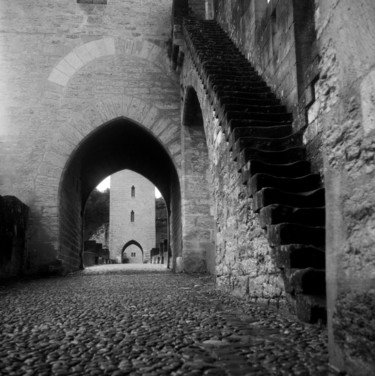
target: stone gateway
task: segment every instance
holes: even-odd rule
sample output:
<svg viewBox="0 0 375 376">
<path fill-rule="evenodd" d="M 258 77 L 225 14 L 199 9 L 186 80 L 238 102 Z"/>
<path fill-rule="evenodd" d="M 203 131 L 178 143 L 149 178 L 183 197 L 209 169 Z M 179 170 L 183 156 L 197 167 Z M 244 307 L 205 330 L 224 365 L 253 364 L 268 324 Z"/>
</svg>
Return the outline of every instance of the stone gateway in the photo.
<svg viewBox="0 0 375 376">
<path fill-rule="evenodd" d="M 270 308 L 291 313 L 298 319 L 312 323 L 327 323 L 331 367 L 356 375 L 375 374 L 375 347 L 373 317 L 375 297 L 375 100 L 375 2 L 368 0 L 63 0 L 0 0 L 0 212 L 1 277 L 25 274 L 63 274 L 80 269 L 83 261 L 82 223 L 85 204 L 90 192 L 107 176 L 127 168 L 143 176 L 159 189 L 166 202 L 168 217 L 167 252 L 171 254 L 170 266 L 174 272 L 213 273 L 218 287 Z M 132 242 L 130 250 L 137 255 L 139 246 Z M 137 211 L 128 217 L 137 222 Z"/>
</svg>

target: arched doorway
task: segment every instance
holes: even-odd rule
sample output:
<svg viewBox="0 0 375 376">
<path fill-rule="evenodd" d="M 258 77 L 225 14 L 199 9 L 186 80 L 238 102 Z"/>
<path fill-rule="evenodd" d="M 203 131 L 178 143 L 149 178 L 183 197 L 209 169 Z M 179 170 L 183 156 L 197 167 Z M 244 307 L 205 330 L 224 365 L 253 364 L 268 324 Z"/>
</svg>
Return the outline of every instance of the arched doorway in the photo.
<svg viewBox="0 0 375 376">
<path fill-rule="evenodd" d="M 156 137 L 141 125 L 127 118 L 117 118 L 97 128 L 83 140 L 69 158 L 62 175 L 59 191 L 59 257 L 69 271 L 82 267 L 82 242 L 83 214 L 86 201 L 91 191 L 107 176 L 124 169 L 130 169 L 144 176 L 156 186 L 165 199 L 167 205 L 169 229 L 169 245 L 174 259 L 182 253 L 181 244 L 181 234 L 180 185 L 177 171 L 170 155 Z"/>
<path fill-rule="evenodd" d="M 183 157 L 182 162 L 183 177 L 182 182 L 182 213 L 184 221 L 182 240 L 183 240 L 184 257 L 183 262 L 184 266 L 184 270 L 196 272 L 199 271 L 207 271 L 214 274 L 216 265 L 215 261 L 216 243 L 215 220 L 213 214 L 213 203 L 210 190 L 210 164 L 203 118 L 201 107 L 196 92 L 192 87 L 188 87 L 186 91 L 183 114 L 183 120 L 182 135 L 183 139 L 182 148 Z"/>
<path fill-rule="evenodd" d="M 122 263 L 135 263 L 139 264 L 143 262 L 143 249 L 141 245 L 136 241 L 135 240 L 131 240 L 126 243 L 122 249 Z"/>
</svg>

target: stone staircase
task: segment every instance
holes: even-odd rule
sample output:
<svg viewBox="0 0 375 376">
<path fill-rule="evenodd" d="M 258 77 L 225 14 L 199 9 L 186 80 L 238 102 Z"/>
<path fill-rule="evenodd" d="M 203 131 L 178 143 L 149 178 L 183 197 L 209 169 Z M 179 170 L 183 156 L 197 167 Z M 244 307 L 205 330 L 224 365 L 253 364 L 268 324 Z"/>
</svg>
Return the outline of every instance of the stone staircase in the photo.
<svg viewBox="0 0 375 376">
<path fill-rule="evenodd" d="M 247 186 L 247 194 L 253 198 L 253 210 L 259 214 L 261 226 L 265 229 L 277 265 L 282 272 L 288 301 L 298 318 L 306 322 L 326 321 L 325 296 L 325 196 L 319 175 L 311 173 L 310 163 L 306 158 L 306 150 L 302 142 L 302 133 L 293 131 L 291 115 L 275 96 L 270 89 L 226 34 L 215 21 L 202 21 L 186 18 L 183 25 L 184 38 L 196 69 L 219 119 L 231 152 L 242 178 L 242 183 Z"/>
</svg>

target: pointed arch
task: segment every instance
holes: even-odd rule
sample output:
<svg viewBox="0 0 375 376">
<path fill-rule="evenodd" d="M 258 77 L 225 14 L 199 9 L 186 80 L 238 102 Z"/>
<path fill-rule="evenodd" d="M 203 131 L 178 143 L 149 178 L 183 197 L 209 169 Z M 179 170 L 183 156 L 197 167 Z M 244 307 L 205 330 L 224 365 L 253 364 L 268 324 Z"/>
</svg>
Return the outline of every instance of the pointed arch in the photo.
<svg viewBox="0 0 375 376">
<path fill-rule="evenodd" d="M 182 251 L 180 238 L 181 234 L 180 193 L 179 177 L 172 158 L 163 145 L 149 130 L 134 122 L 124 118 L 117 118 L 92 131 L 78 146 L 70 156 L 63 170 L 60 181 L 59 194 L 59 258 L 69 266 L 77 265 L 82 257 L 82 218 L 86 201 L 90 193 L 103 178 L 123 169 L 130 169 L 142 175 L 149 180 L 159 189 L 166 201 L 169 215 L 170 231 L 170 243 L 173 254 L 177 257 Z"/>
</svg>

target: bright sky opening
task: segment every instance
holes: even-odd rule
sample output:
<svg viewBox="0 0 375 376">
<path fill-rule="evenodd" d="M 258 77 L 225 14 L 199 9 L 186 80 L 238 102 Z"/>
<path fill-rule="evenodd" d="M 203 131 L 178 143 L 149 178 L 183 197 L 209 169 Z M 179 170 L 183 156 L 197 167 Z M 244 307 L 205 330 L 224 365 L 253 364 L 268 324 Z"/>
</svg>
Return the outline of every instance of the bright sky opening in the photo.
<svg viewBox="0 0 375 376">
<path fill-rule="evenodd" d="M 106 190 L 106 189 L 110 189 L 110 176 L 106 178 L 95 188 L 102 192 Z M 161 194 L 157 188 L 155 186 L 155 198 L 160 198 L 161 196 Z"/>
</svg>

